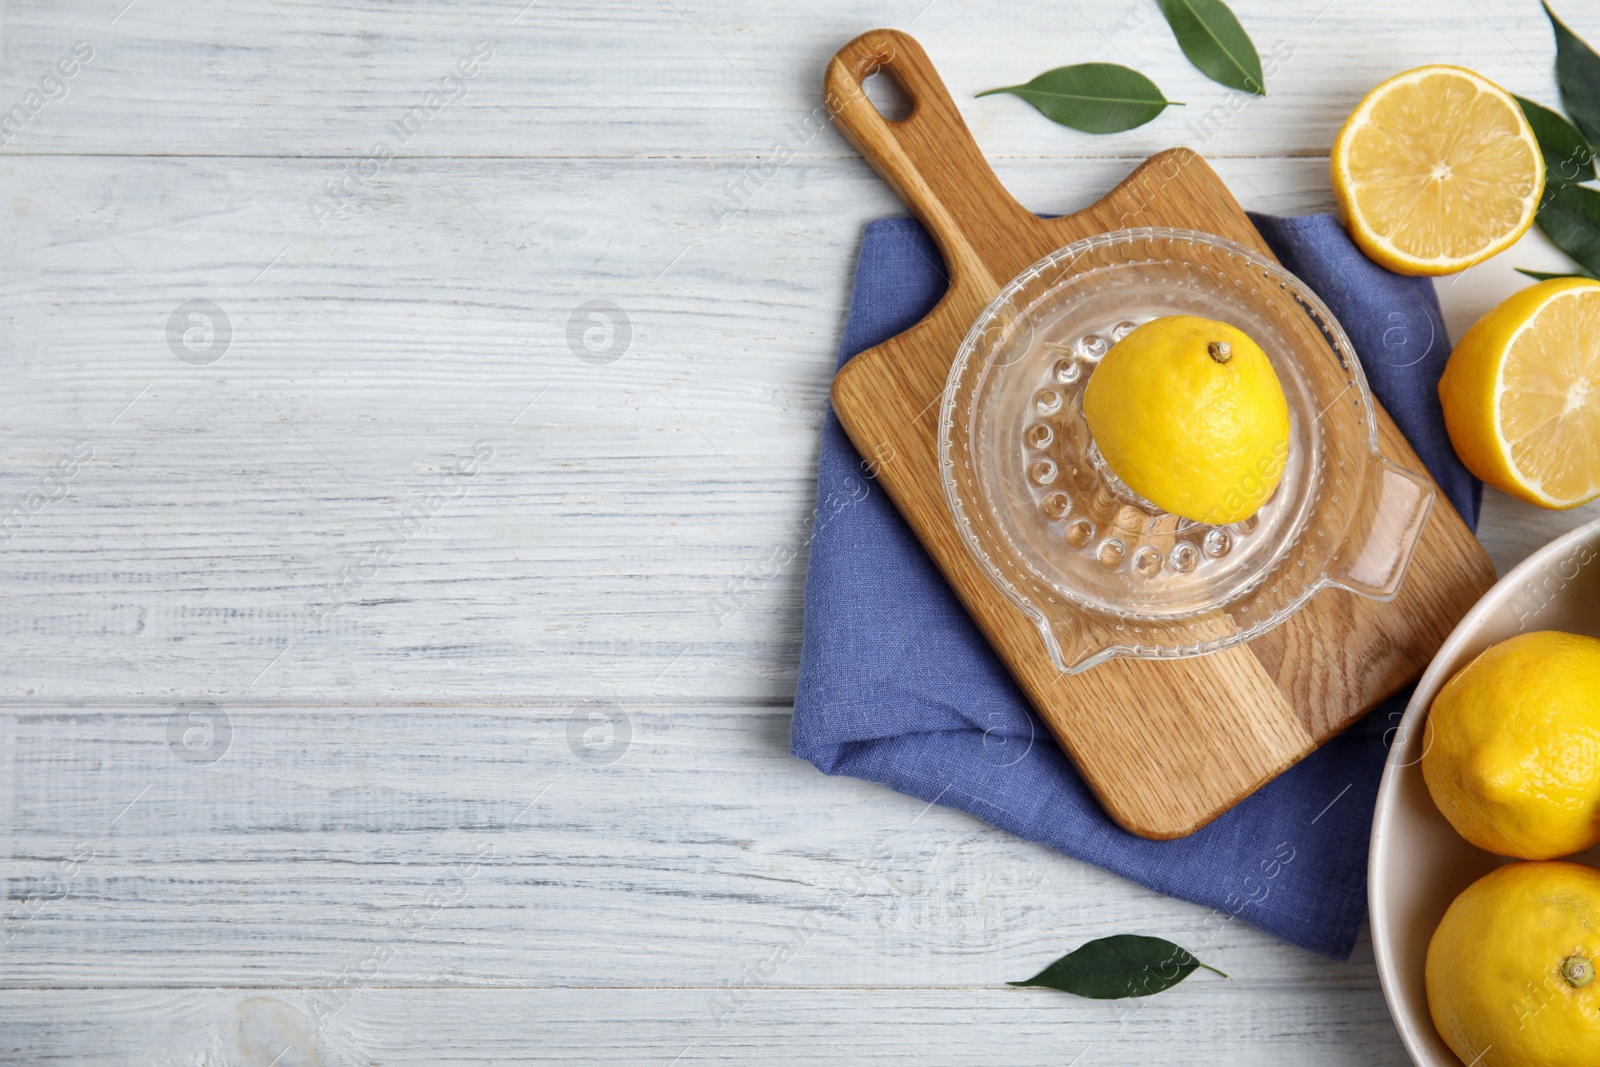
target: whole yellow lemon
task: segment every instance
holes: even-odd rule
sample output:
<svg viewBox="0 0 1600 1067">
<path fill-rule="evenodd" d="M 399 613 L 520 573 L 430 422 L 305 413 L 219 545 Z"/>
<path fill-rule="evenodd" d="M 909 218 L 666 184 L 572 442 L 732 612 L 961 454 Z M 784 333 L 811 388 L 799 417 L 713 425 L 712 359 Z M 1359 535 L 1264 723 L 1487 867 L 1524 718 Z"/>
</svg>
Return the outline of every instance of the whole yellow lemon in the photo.
<svg viewBox="0 0 1600 1067">
<path fill-rule="evenodd" d="M 1427 721 L 1422 771 L 1432 798 L 1455 829 L 1472 844 L 1498 854 L 1533 860 L 1563 857 L 1600 843 L 1600 639 L 1554 631 L 1542 631 L 1515 636 L 1489 648 L 1451 678 L 1433 701 Z"/>
<path fill-rule="evenodd" d="M 1469 887 L 1451 904 L 1429 944 L 1425 974 L 1427 997 L 1434 1026 L 1462 1062 L 1481 1067 L 1566 1067 L 1600 1063 L 1600 984 L 1594 981 L 1596 965 L 1600 963 L 1600 870 L 1560 861 L 1515 863 L 1496 869 Z"/>
<path fill-rule="evenodd" d="M 1088 381 L 1083 400 L 1084 416 L 1107 466 L 1134 491 L 1169 513 L 1203 523 L 1221 525 L 1240 521 L 1255 513 L 1277 490 L 1289 454 L 1290 418 L 1284 390 L 1266 354 L 1246 333 L 1228 324 L 1190 315 L 1158 317 L 1132 330 L 1109 350 Z"/>
</svg>

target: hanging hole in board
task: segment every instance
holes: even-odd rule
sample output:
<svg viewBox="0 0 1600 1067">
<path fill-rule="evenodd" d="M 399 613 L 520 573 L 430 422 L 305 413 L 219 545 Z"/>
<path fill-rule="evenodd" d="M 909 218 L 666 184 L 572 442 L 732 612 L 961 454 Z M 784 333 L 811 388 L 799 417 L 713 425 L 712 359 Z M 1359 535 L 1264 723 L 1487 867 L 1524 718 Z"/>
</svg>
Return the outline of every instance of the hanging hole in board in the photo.
<svg viewBox="0 0 1600 1067">
<path fill-rule="evenodd" d="M 867 75 L 862 84 L 868 98 L 880 115 L 888 122 L 900 122 L 909 116 L 912 110 L 911 100 L 894 72 L 886 68 L 879 67 Z"/>
</svg>

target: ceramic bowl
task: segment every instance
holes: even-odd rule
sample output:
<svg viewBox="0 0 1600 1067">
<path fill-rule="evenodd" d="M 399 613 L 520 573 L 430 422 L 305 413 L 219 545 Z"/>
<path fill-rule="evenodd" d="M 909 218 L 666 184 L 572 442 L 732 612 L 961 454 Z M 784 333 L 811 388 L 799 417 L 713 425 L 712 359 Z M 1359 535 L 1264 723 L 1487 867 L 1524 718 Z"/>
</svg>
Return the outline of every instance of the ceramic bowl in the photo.
<svg viewBox="0 0 1600 1067">
<path fill-rule="evenodd" d="M 1420 768 L 1426 737 L 1424 725 L 1431 701 L 1448 679 L 1487 647 L 1520 633 L 1554 629 L 1600 637 L 1600 523 L 1599 519 L 1570 532 L 1531 555 L 1496 584 L 1461 620 L 1424 673 L 1395 731 L 1377 799 L 1369 860 L 1369 903 L 1376 961 L 1385 997 L 1404 1045 L 1419 1067 L 1461 1067 L 1461 1063 L 1435 1031 L 1427 1005 L 1424 981 L 1425 954 L 1435 928 L 1456 896 L 1479 877 L 1510 860 L 1479 850 L 1458 835 L 1433 803 Z M 1600 867 L 1600 847 L 1570 858 Z"/>
</svg>

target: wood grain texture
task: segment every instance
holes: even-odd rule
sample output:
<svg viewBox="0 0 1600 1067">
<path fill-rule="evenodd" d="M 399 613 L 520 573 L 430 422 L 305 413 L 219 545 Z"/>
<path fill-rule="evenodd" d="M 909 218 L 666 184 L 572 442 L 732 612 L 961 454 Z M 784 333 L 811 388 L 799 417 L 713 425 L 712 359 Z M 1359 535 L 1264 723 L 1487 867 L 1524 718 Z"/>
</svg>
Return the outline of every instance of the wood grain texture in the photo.
<svg viewBox="0 0 1600 1067">
<path fill-rule="evenodd" d="M 1176 902 L 951 811 L 855 779 L 827 777 L 787 755 L 788 709 L 580 705 L 569 709 L 183 708 L 184 728 L 211 723 L 210 736 L 172 734 L 172 708 L 55 709 L 1 715 L 6 912 L 0 918 L 0 987 L 326 986 L 386 944 L 405 947 L 381 966 L 381 986 L 477 985 L 719 988 L 792 941 L 804 943 L 758 984 L 802 988 L 996 986 L 1113 927 L 1172 937 L 1224 970 L 1270 985 L 1374 990 L 1372 973 L 1282 946 L 1227 914 Z M 1261 870 L 1221 871 L 1229 889 L 1262 895 Z M 583 739 L 595 710 L 612 717 L 609 735 Z"/>
<path fill-rule="evenodd" d="M 834 129 L 805 134 L 823 62 L 868 23 L 900 24 L 927 44 L 1000 181 L 1032 211 L 1081 210 L 1153 152 L 1176 143 L 1202 150 L 1245 207 L 1288 214 L 1331 209 L 1325 149 L 1348 109 L 1383 76 L 1426 62 L 1460 62 L 1547 104 L 1552 46 L 1542 13 L 1521 0 L 1233 2 L 1256 40 L 1293 46 L 1264 99 L 1243 108 L 1184 61 L 1153 4 L 1049 6 L 786 4 L 377 0 L 357 6 L 250 0 L 14 0 L 0 24 L 0 106 L 14 104 L 77 39 L 97 50 L 70 87 L 2 148 L 0 513 L 21 502 L 76 441 L 96 455 L 0 552 L 0 869 L 5 911 L 40 909 L 1 951 L 0 1064 L 179 1065 L 523 1063 L 840 1063 L 1043 1064 L 1401 1064 L 1365 940 L 1337 965 L 951 813 L 858 781 L 826 778 L 786 756 L 817 441 L 862 225 L 903 209 Z M 1114 930 L 1171 936 L 1235 976 L 1189 983 L 1130 1008 L 998 987 L 1086 939 Z M 970 100 L 971 93 L 1090 58 L 1136 65 L 1187 106 L 1127 135 L 1092 139 L 1053 127 L 1019 100 Z M 390 524 L 480 439 L 496 457 L 320 630 L 307 607 L 316 590 L 383 544 Z M 498 43 L 479 75 L 320 229 L 306 202 L 351 169 L 483 33 Z M 894 857 L 720 1030 L 713 999 L 766 959 L 883 842 Z M 1560 269 L 1565 261 L 1538 236 L 1438 287 L 1452 336 L 1524 281 L 1511 268 Z M 1501 569 L 1600 510 L 1554 515 L 1489 492 L 1481 538 Z M 200 296 L 233 316 L 233 350 L 208 368 L 178 363 L 163 337 L 172 310 Z M 633 718 L 635 748 L 609 767 L 579 762 L 568 747 L 567 716 L 587 700 L 618 702 Z M 177 760 L 166 738 L 176 701 L 220 701 L 235 727 L 230 755 L 209 768 Z M 635 330 L 625 358 L 592 367 L 567 347 L 570 313 L 596 297 L 617 301 Z M 315 1040 L 264 1044 L 295 1022 L 416 930 Z M 436 913 L 425 907 L 487 832 L 507 856 Z M 105 843 L 56 898 L 61 862 Z M 1560 13 L 1591 41 L 1600 16 L 1569 3 Z M 546 783 L 551 809 L 512 820 Z M 761 178 L 780 140 L 795 159 Z"/>
<path fill-rule="evenodd" d="M 0 513 L 19 505 L 76 441 L 92 443 L 97 455 L 0 550 L 1 697 L 17 700 L 186 699 L 333 701 L 654 699 L 788 703 L 798 656 L 806 521 L 813 511 L 817 441 L 861 226 L 899 206 L 862 161 L 790 165 L 743 215 L 719 227 L 702 208 L 727 170 L 707 161 L 603 162 L 428 160 L 382 175 L 323 235 L 296 210 L 326 175 L 329 160 L 39 157 L 0 164 L 9 255 L 0 265 L 0 344 L 10 404 L 0 439 Z M 466 492 L 424 526 L 321 631 L 307 607 L 317 592 L 386 541 L 385 527 L 429 488 L 442 465 L 483 439 L 497 449 Z M 1025 204 L 1045 213 L 1082 209 L 1134 167 L 1136 160 L 1008 160 L 999 173 Z M 1329 208 L 1325 160 L 1219 160 L 1218 173 L 1251 207 L 1291 214 Z M 1512 265 L 1557 267 L 1560 257 L 1537 236 L 1438 290 L 1455 333 L 1519 284 Z M 216 300 L 236 321 L 231 353 L 209 368 L 181 364 L 165 346 L 169 313 L 195 296 Z M 1595 511 L 1557 515 L 1491 493 L 1484 540 L 1503 567 Z M 616 364 L 589 366 L 567 349 L 565 323 L 582 301 L 612 298 L 632 317 L 634 344 Z M 547 288 L 517 254 L 519 248 L 567 286 Z M 615 208 L 635 202 L 654 209 L 624 228 Z M 548 384 L 550 391 L 512 423 L 518 409 Z M 141 283 L 112 245 L 153 279 Z M 447 179 L 491 220 L 452 195 Z"/>
<path fill-rule="evenodd" d="M 936 406 L 956 351 L 981 311 L 1008 281 L 1045 255 L 1076 240 L 1131 226 L 1178 226 L 1218 234 L 1270 257 L 1267 247 L 1215 174 L 1196 153 L 1179 148 L 1153 156 L 1092 206 L 1062 218 L 1040 219 L 1011 198 L 985 163 L 921 45 L 906 34 L 879 29 L 847 44 L 829 64 L 823 93 L 842 131 L 932 234 L 944 259 L 950 286 L 937 307 L 915 327 L 855 357 L 837 376 L 832 391 L 835 409 L 862 456 L 882 456 L 880 481 L 1106 809 L 1124 828 L 1146 837 L 1174 838 L 1202 827 L 1418 675 L 1459 618 L 1494 580 L 1493 565 L 1449 506 L 1433 509 L 1399 597 L 1384 605 L 1336 591 L 1322 592 L 1287 622 L 1259 659 L 1248 645 L 1183 661 L 1120 659 L 1067 676 L 1053 666 L 1033 621 L 992 585 L 957 533 L 942 491 L 934 426 Z M 908 116 L 888 123 L 861 89 L 866 78 L 882 70 L 897 79 L 912 102 Z M 1380 408 L 1381 447 L 1401 468 L 1419 473 L 1425 468 Z"/>
<path fill-rule="evenodd" d="M 306 989 L 152 992 L 77 990 L 0 993 L 0 1024 L 8 1063 L 43 1065 L 133 1062 L 142 1050 L 159 1050 L 165 1063 L 217 1067 L 434 1067 L 438 1064 L 657 1064 L 746 1066 L 754 1062 L 812 1067 L 979 1065 L 995 1063 L 997 1044 L 1003 1044 L 1005 1063 L 1028 1067 L 1164 1060 L 1221 1067 L 1253 1062 L 1294 1067 L 1401 1067 L 1407 1062 L 1376 991 L 1258 986 L 1237 1000 L 1217 981 L 1192 980 L 1140 1010 L 1124 1003 L 1076 1002 L 1044 991 L 978 989 L 766 990 L 719 1027 L 704 991 L 683 989 L 418 990 L 364 989 L 322 1026 L 329 994 Z"/>
<path fill-rule="evenodd" d="M 199 4 L 140 0 L 112 22 L 125 0 L 32 0 L 6 9 L 4 86 L 9 106 L 76 40 L 88 40 L 97 52 L 66 98 L 53 103 L 0 152 L 137 155 L 247 155 L 364 157 L 394 118 L 418 104 L 477 39 L 498 42 L 483 71 L 404 148 L 406 156 L 764 159 L 780 138 L 812 158 L 850 155 L 836 137 L 800 143 L 788 131 L 818 106 L 815 74 L 842 43 L 875 24 L 912 31 L 936 58 L 986 157 L 1147 156 L 1178 143 L 1203 150 L 1208 158 L 1324 156 L 1345 116 L 1371 87 L 1400 70 L 1435 61 L 1466 65 L 1519 94 L 1556 105 L 1550 29 L 1538 5 L 1515 0 L 1416 0 L 1399 15 L 1390 0 L 1245 0 L 1235 9 L 1267 62 L 1267 98 L 1248 101 L 1209 80 L 1185 60 L 1154 2 L 996 8 L 920 0 L 888 0 L 867 10 L 842 0 L 750 7 L 721 0 L 676 0 L 672 3 L 478 0 L 468 7 L 408 0 L 331 7 L 308 0 Z M 972 99 L 981 90 L 1018 83 L 1054 66 L 1090 60 L 1129 64 L 1154 78 L 1170 99 L 1185 101 L 1146 126 L 1114 137 L 1094 138 L 1051 126 L 1019 99 Z M 1600 11 L 1573 1 L 1559 11 L 1588 41 L 1600 38 Z"/>
</svg>

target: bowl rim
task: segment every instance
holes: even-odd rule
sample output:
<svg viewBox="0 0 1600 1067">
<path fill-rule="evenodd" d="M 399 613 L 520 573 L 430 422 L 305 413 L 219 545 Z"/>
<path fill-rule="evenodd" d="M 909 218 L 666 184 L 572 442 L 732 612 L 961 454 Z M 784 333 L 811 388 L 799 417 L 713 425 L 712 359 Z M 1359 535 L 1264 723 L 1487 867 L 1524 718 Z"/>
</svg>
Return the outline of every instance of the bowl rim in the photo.
<svg viewBox="0 0 1600 1067">
<path fill-rule="evenodd" d="M 1600 518 L 1590 520 L 1540 546 L 1501 577 L 1458 621 L 1418 681 L 1394 735 L 1401 739 L 1423 724 L 1428 706 L 1453 671 L 1453 662 L 1489 618 L 1514 596 L 1528 576 L 1579 545 L 1590 541 L 1600 546 Z M 1391 870 L 1385 849 L 1387 825 L 1398 803 L 1400 777 L 1412 763 L 1399 758 L 1401 743 L 1397 740 L 1388 750 L 1376 798 L 1369 847 L 1367 879 L 1368 908 L 1376 970 L 1392 1022 L 1414 1064 L 1425 1065 L 1424 1052 L 1417 1040 L 1420 1025 L 1432 1028 L 1431 1018 L 1422 1023 L 1403 1013 L 1395 986 L 1403 962 L 1390 953 L 1393 942 L 1388 911 L 1379 905 L 1378 885 Z"/>
</svg>

